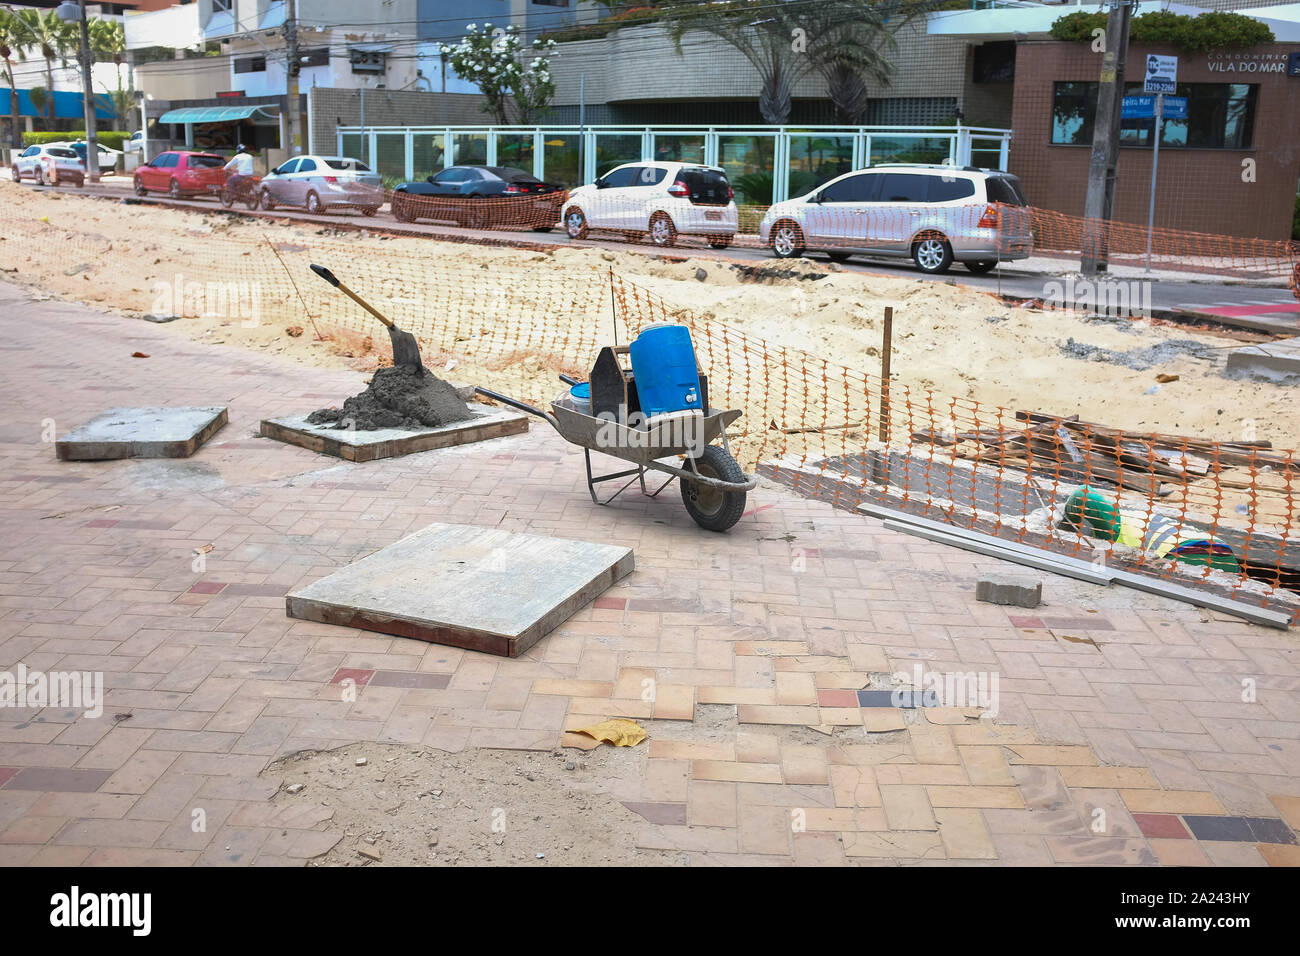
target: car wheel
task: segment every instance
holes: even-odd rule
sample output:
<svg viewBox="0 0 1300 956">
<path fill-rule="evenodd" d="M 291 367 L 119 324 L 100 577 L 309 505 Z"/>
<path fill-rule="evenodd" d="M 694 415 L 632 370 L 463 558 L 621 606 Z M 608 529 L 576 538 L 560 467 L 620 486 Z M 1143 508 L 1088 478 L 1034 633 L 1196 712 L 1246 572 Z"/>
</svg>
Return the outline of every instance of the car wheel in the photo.
<svg viewBox="0 0 1300 956">
<path fill-rule="evenodd" d="M 846 261 L 850 258 L 851 254 L 847 252 L 837 251 L 832 252 L 827 252 L 826 255 L 831 262 L 842 263 Z"/>
<path fill-rule="evenodd" d="M 416 218 L 411 204 L 399 195 L 394 195 L 390 205 L 391 212 L 393 216 L 398 222 L 407 223 L 414 222 Z"/>
<path fill-rule="evenodd" d="M 571 207 L 564 212 L 564 223 L 566 232 L 571 239 L 578 240 L 585 239 L 588 234 L 588 223 L 582 210 L 577 207 Z"/>
<path fill-rule="evenodd" d="M 35 181 L 38 186 L 42 186 L 46 185 L 44 170 L 38 165 L 35 170 Z"/>
<path fill-rule="evenodd" d="M 306 211 L 311 214 L 316 215 L 324 214 L 325 210 L 318 195 L 315 191 L 309 191 L 306 198 Z"/>
<path fill-rule="evenodd" d="M 727 248 L 733 243 L 734 236 L 712 236 L 708 238 L 709 245 L 715 249 L 723 249 Z"/>
<path fill-rule="evenodd" d="M 78 177 L 73 181 L 75 187 L 80 189 L 84 187 L 85 181 L 85 177 Z"/>
<path fill-rule="evenodd" d="M 277 207 L 273 200 L 269 191 L 265 189 L 263 189 L 260 194 L 260 204 L 262 208 L 268 211 L 272 211 Z"/>
<path fill-rule="evenodd" d="M 553 231 L 554 226 L 535 226 L 531 228 L 531 231 L 541 233 L 549 233 Z"/>
<path fill-rule="evenodd" d="M 377 214 L 379 207 L 375 206 L 366 206 L 361 208 L 361 213 L 367 217 L 373 217 Z"/>
<path fill-rule="evenodd" d="M 169 197 L 174 200 L 178 200 L 182 198 L 179 182 L 175 179 L 172 179 L 169 184 L 168 193 Z"/>
<path fill-rule="evenodd" d="M 653 214 L 649 223 L 649 235 L 654 245 L 661 247 L 670 247 L 675 244 L 677 236 L 675 227 L 671 219 L 667 214 L 661 212 Z"/>
<path fill-rule="evenodd" d="M 914 242 L 912 250 L 912 257 L 918 269 L 926 274 L 940 274 L 948 271 L 953 261 L 951 246 L 941 235 L 933 234 L 921 238 Z"/>
<path fill-rule="evenodd" d="M 776 256 L 783 259 L 796 258 L 802 256 L 805 250 L 805 239 L 800 226 L 792 220 L 779 220 L 772 228 L 769 241 L 772 249 Z"/>
<path fill-rule="evenodd" d="M 963 263 L 966 269 L 975 274 L 982 274 L 990 272 L 997 264 L 997 260 L 981 260 L 979 261 L 967 261 Z"/>
<path fill-rule="evenodd" d="M 14 164 L 11 168 L 11 172 L 12 178 L 14 182 L 21 182 L 21 175 L 17 166 Z"/>
<path fill-rule="evenodd" d="M 683 503 L 691 518 L 702 528 L 713 531 L 727 531 L 743 517 L 747 495 L 745 491 L 729 491 L 682 479 L 680 484 Z M 745 482 L 746 476 L 736 460 L 721 446 L 707 445 L 700 456 L 695 459 L 695 466 L 701 475 L 737 484 Z"/>
<path fill-rule="evenodd" d="M 471 204 L 458 218 L 458 224 L 466 228 L 474 230 L 484 230 L 488 224 L 488 215 L 484 209 Z M 475 197 L 470 198 L 478 202 Z"/>
<path fill-rule="evenodd" d="M 133 186 L 135 194 L 140 197 L 146 196 L 148 191 L 144 186 L 140 177 L 136 176 L 134 179 Z"/>
</svg>

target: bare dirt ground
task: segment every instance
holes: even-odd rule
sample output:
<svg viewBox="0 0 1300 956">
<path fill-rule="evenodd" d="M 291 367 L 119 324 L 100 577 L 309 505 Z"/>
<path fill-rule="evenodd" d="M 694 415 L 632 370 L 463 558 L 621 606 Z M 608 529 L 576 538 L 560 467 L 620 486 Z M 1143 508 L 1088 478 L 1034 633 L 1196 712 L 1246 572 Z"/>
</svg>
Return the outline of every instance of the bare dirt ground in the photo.
<svg viewBox="0 0 1300 956">
<path fill-rule="evenodd" d="M 320 804 L 332 812 L 327 829 L 344 835 L 330 851 L 310 862 L 315 866 L 626 865 L 672 865 L 673 854 L 636 848 L 636 832 L 644 820 L 609 794 L 620 779 L 632 779 L 642 772 L 644 753 L 604 746 L 589 752 L 567 750 L 548 753 L 476 749 L 455 754 L 395 744 L 361 743 L 326 752 L 306 752 L 279 759 L 263 773 L 283 778 L 280 792 L 272 799 L 277 808 Z"/>
<path fill-rule="evenodd" d="M 193 273 L 218 241 L 234 259 L 220 267 L 235 276 L 251 255 L 277 265 L 264 240 L 302 251 L 327 241 L 345 273 L 392 261 L 428 263 L 424 285 L 373 281 L 361 291 L 380 305 L 436 325 L 453 308 L 461 308 L 457 321 L 474 323 L 545 321 L 584 343 L 608 340 L 609 303 L 594 295 L 586 307 L 568 309 L 533 292 L 539 281 L 577 290 L 609 271 L 679 307 L 771 343 L 797 347 L 839 365 L 874 373 L 878 370 L 882 310 L 895 308 L 893 364 L 895 382 L 988 406 L 1066 413 L 1130 430 L 1188 433 L 1221 440 L 1270 439 L 1279 448 L 1295 447 L 1300 430 L 1300 409 L 1291 386 L 1226 379 L 1221 373 L 1230 339 L 1201 330 L 1149 321 L 1089 321 L 1083 314 L 1007 307 L 990 294 L 932 279 L 907 279 L 839 272 L 821 260 L 776 261 L 759 270 L 706 258 L 671 261 L 633 252 L 578 248 L 549 252 L 377 235 L 229 216 L 104 202 L 67 192 L 55 193 L 0 183 L 0 270 L 41 296 L 77 299 L 137 317 L 150 310 L 157 284 L 181 272 Z M 225 317 L 186 317 L 166 327 L 200 341 L 239 344 L 317 365 L 375 368 L 386 343 L 382 330 L 320 342 L 313 333 L 312 317 L 286 297 L 270 319 L 249 327 Z M 555 370 L 566 363 L 582 372 L 584 362 L 573 354 L 562 360 L 544 350 L 477 356 L 472 335 L 425 360 L 439 374 L 540 399 L 556 392 Z M 332 303 L 323 290 L 310 287 L 311 302 Z M 417 301 L 433 296 L 425 318 Z M 1159 384 L 1156 375 L 1179 377 Z"/>
</svg>

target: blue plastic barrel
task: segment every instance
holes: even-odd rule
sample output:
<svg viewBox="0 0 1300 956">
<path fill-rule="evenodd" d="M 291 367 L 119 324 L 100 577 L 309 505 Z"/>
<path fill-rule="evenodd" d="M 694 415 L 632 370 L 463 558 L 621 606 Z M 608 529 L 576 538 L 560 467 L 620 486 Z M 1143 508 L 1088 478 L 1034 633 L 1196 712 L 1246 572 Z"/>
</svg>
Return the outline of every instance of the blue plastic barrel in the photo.
<svg viewBox="0 0 1300 956">
<path fill-rule="evenodd" d="M 695 354 L 688 330 L 685 326 L 661 324 L 645 328 L 630 345 L 631 363 L 642 413 L 648 419 L 667 414 L 695 411 L 703 411 L 700 386 Z"/>
</svg>

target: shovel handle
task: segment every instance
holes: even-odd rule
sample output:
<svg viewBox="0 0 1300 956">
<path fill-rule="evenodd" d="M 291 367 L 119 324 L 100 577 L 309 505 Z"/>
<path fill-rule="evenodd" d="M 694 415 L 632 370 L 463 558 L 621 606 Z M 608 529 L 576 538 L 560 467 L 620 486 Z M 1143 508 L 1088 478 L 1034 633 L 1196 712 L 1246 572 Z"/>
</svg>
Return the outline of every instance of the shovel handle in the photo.
<svg viewBox="0 0 1300 956">
<path fill-rule="evenodd" d="M 388 328 L 394 328 L 393 322 L 367 303 L 337 278 L 328 268 L 315 264 L 310 265 L 311 270 L 335 287 L 339 289 L 346 295 L 380 321 Z"/>
</svg>

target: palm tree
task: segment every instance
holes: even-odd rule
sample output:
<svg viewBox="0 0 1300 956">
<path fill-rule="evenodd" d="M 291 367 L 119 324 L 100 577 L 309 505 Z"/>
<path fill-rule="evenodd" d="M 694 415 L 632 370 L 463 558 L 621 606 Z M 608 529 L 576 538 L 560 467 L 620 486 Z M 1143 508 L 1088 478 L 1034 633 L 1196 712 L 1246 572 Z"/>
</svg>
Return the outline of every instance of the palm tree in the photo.
<svg viewBox="0 0 1300 956">
<path fill-rule="evenodd" d="M 54 88 L 53 67 L 55 60 L 65 61 L 69 53 L 74 51 L 77 45 L 76 26 L 59 18 L 55 10 L 48 10 L 44 14 L 34 9 L 23 9 L 16 14 L 22 19 L 28 36 L 28 46 L 36 48 L 46 63 L 46 89 L 51 92 L 47 102 L 47 122 L 53 127 L 55 105 L 53 93 Z"/>
<path fill-rule="evenodd" d="M 119 22 L 96 19 L 88 23 L 89 40 L 92 57 L 96 62 L 111 62 L 120 67 L 125 60 L 126 44 L 123 25 Z"/>
<path fill-rule="evenodd" d="M 781 126 L 788 122 L 792 106 L 792 92 L 800 80 L 814 71 L 826 80 L 837 114 L 845 121 L 865 109 L 867 77 L 886 84 L 893 68 L 888 54 L 896 48 L 895 34 L 902 26 L 940 5 L 944 0 L 811 0 L 787 4 L 765 0 L 724 0 L 700 4 L 694 0 L 664 0 L 659 9 L 680 54 L 684 35 L 694 30 L 710 34 L 740 52 L 756 69 L 762 82 L 758 108 L 768 123 Z"/>
<path fill-rule="evenodd" d="M 20 127 L 19 101 L 16 85 L 14 69 L 14 60 L 22 61 L 26 59 L 25 48 L 29 42 L 24 23 L 13 10 L 6 8 L 0 8 L 0 58 L 4 63 L 3 77 L 9 86 L 10 123 L 11 145 L 14 149 L 19 149 L 22 143 Z"/>
</svg>

